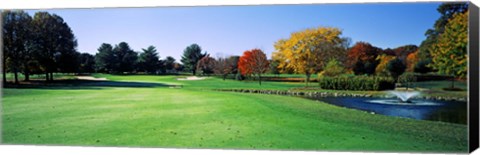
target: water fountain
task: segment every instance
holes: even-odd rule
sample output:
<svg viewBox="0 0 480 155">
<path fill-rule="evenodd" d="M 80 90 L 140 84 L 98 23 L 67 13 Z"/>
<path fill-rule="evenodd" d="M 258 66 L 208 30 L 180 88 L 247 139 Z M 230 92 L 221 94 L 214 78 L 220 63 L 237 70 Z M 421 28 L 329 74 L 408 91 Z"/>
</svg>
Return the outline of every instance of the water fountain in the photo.
<svg viewBox="0 0 480 155">
<path fill-rule="evenodd" d="M 424 106 L 430 106 L 441 105 L 441 103 L 436 102 L 428 100 L 420 100 L 418 99 L 414 100 L 413 98 L 421 94 L 420 92 L 416 91 L 389 91 L 388 93 L 396 97 L 396 99 L 388 98 L 383 99 L 379 99 L 367 100 L 367 102 L 381 104 L 400 105 L 406 105 L 415 106 L 419 105 Z"/>
<path fill-rule="evenodd" d="M 421 93 L 417 91 L 391 91 L 387 93 L 392 96 L 384 98 L 347 97 L 320 97 L 314 99 L 327 103 L 339 106 L 365 111 L 369 113 L 376 114 L 417 119 L 426 120 L 443 121 L 457 123 L 462 123 L 466 122 L 466 102 L 446 101 L 442 101 L 418 98 Z"/>
<path fill-rule="evenodd" d="M 410 100 L 411 98 L 419 95 L 421 93 L 417 91 L 390 91 L 389 93 L 394 95 L 399 99 L 400 99 L 401 102 L 406 103 L 413 103 Z"/>
</svg>

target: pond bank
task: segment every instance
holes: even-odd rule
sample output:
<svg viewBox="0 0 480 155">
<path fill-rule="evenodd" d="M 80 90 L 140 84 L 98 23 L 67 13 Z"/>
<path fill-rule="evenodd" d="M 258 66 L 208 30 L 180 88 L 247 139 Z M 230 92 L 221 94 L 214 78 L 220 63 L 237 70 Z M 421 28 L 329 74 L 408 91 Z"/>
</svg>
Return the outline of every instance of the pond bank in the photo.
<svg viewBox="0 0 480 155">
<path fill-rule="evenodd" d="M 364 97 L 387 98 L 393 98 L 394 96 L 384 91 L 384 93 L 375 94 L 371 94 L 367 92 L 365 93 L 360 93 L 336 92 L 332 92 L 310 91 L 300 91 L 294 90 L 296 91 L 288 90 L 268 90 L 248 89 L 213 89 L 216 91 L 234 92 L 247 93 L 268 94 L 277 95 L 300 96 L 307 97 L 311 97 L 315 98 L 320 97 Z M 468 98 L 464 97 L 457 97 L 437 96 L 420 95 L 412 98 L 421 99 L 433 100 L 444 101 L 459 101 L 466 102 Z"/>
</svg>

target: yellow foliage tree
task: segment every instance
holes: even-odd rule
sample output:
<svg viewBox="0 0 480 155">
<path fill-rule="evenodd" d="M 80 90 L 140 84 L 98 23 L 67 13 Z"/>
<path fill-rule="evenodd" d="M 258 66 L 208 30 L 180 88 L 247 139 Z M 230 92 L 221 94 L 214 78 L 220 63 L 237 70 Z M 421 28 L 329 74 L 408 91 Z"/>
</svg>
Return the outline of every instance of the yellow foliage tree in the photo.
<svg viewBox="0 0 480 155">
<path fill-rule="evenodd" d="M 274 46 L 276 50 L 273 54 L 273 59 L 281 60 L 280 61 L 279 69 L 292 69 L 295 73 L 304 74 L 307 76 L 305 81 L 307 86 L 311 75 L 316 74 L 322 71 L 327 62 L 332 59 L 341 60 L 346 57 L 346 48 L 345 46 L 348 39 L 339 36 L 343 33 L 339 28 L 325 27 L 319 27 L 317 28 L 306 29 L 302 31 L 292 33 L 288 39 L 282 39 L 276 42 Z"/>
<path fill-rule="evenodd" d="M 452 18 L 449 19 L 445 27 L 445 31 L 439 36 L 437 43 L 433 45 L 430 51 L 433 63 L 429 64 L 440 73 L 453 76 L 462 78 L 466 77 L 467 71 L 467 63 L 468 59 L 467 55 L 468 37 L 468 10 L 467 12 L 454 14 Z M 454 87 L 453 78 L 452 79 L 452 88 Z"/>
<path fill-rule="evenodd" d="M 380 62 L 379 63 L 375 69 L 375 73 L 378 75 L 385 76 L 389 76 L 389 71 L 387 69 L 388 62 L 396 58 L 395 57 L 395 56 L 388 55 L 384 54 L 377 56 L 376 60 Z"/>
</svg>

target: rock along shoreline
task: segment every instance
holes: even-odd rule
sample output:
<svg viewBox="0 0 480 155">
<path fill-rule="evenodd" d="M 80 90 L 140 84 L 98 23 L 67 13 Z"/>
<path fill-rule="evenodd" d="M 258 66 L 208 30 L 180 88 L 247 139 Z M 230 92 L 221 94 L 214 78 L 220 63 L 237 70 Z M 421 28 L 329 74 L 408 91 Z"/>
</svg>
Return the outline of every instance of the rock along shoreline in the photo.
<svg viewBox="0 0 480 155">
<path fill-rule="evenodd" d="M 234 92 L 247 93 L 266 94 L 277 95 L 294 96 L 298 96 L 311 98 L 332 97 L 354 97 L 377 98 L 391 98 L 395 97 L 393 95 L 385 94 L 365 94 L 355 93 L 333 92 L 321 92 L 309 91 L 307 92 L 303 91 L 281 90 L 268 90 L 246 89 L 214 89 L 215 91 Z M 468 98 L 464 97 L 456 97 L 434 96 L 424 96 L 420 95 L 412 98 L 419 99 L 435 100 L 442 101 L 457 101 L 466 102 Z"/>
</svg>

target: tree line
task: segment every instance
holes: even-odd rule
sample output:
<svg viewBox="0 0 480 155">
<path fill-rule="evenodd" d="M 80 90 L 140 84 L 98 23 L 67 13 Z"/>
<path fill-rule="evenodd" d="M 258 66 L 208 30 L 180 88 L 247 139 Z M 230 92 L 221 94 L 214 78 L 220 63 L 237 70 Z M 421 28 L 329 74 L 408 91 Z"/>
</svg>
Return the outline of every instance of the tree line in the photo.
<svg viewBox="0 0 480 155">
<path fill-rule="evenodd" d="M 2 12 L 3 59 L 2 62 L 3 80 L 4 84 L 7 82 L 6 73 L 13 73 L 15 85 L 19 83 L 19 73 L 24 74 L 24 81 L 29 81 L 32 74 L 44 74 L 46 81 L 53 81 L 53 73 L 91 73 L 95 72 L 106 73 L 128 73 L 135 72 L 156 73 L 160 72 L 164 73 L 175 72 L 182 69 L 182 65 L 175 62 L 174 58 L 169 56 L 163 60 L 159 60 L 158 54 L 153 46 L 148 47 L 139 54 L 131 49 L 127 43 L 122 42 L 114 46 L 104 43 L 98 49 L 98 53 L 94 55 L 86 53 L 81 53 L 77 51 L 77 41 L 70 27 L 60 16 L 46 12 L 36 12 L 32 18 L 28 13 L 21 10 L 10 11 L 10 9 Z"/>
<path fill-rule="evenodd" d="M 434 23 L 434 28 L 426 31 L 426 38 L 419 47 L 415 45 L 406 45 L 391 49 L 382 49 L 367 42 L 356 42 L 352 47 L 350 38 L 342 36 L 342 32 L 339 28 L 329 27 L 317 27 L 291 33 L 290 37 L 278 40 L 274 45 L 275 50 L 269 60 L 261 49 L 252 49 L 244 51 L 241 56 L 233 56 L 213 58 L 197 44 L 191 44 L 185 48 L 179 64 L 174 58 L 169 56 L 162 60 L 154 46 L 150 46 L 136 53 L 125 41 L 113 46 L 107 43 L 101 44 L 96 55 L 76 52 L 77 42 L 75 37 L 67 23 L 60 16 L 43 12 L 37 12 L 33 18 L 23 11 L 2 11 L 3 21 L 4 52 L 3 63 L 3 80 L 6 81 L 6 72 L 14 73 L 16 83 L 18 83 L 17 73 L 25 74 L 25 80 L 29 81 L 29 74 L 45 74 L 47 82 L 53 80 L 53 72 L 68 73 L 90 73 L 95 72 L 116 74 L 135 73 L 160 74 L 164 73 L 189 72 L 193 75 L 209 75 L 213 74 L 220 75 L 224 79 L 230 74 L 237 75 L 239 80 L 248 77 L 256 77 L 261 85 L 261 76 L 268 71 L 275 74 L 288 73 L 305 74 L 307 87 L 312 74 L 318 74 L 322 76 L 335 76 L 348 73 L 359 75 L 392 76 L 396 80 L 405 72 L 427 73 L 432 72 L 462 78 L 466 77 L 467 51 L 468 7 L 467 3 L 442 3 L 437 10 L 442 16 Z"/>
<path fill-rule="evenodd" d="M 312 74 L 319 74 L 319 76 L 337 76 L 341 74 L 351 73 L 358 75 L 392 76 L 396 81 L 405 72 L 427 73 L 432 72 L 459 78 L 465 78 L 467 71 L 468 20 L 468 3 L 443 3 L 437 9 L 441 16 L 436 22 L 433 29 L 426 30 L 427 39 L 423 41 L 420 47 L 413 45 L 406 45 L 398 47 L 394 49 L 382 49 L 374 46 L 367 42 L 357 42 L 350 48 L 350 39 L 341 36 L 342 33 L 340 29 L 331 27 L 322 27 L 306 29 L 302 31 L 292 33 L 289 38 L 278 40 L 274 46 L 276 51 L 272 55 L 272 63 L 278 66 L 272 68 L 277 70 L 278 73 L 294 73 L 306 75 L 306 85 L 308 86 L 309 79 Z M 452 88 L 454 79 L 452 78 Z"/>
<path fill-rule="evenodd" d="M 182 65 L 174 61 L 176 61 L 173 57 L 169 56 L 162 60 L 160 58 L 155 46 L 150 46 L 144 49 L 140 52 L 136 52 L 125 42 L 121 42 L 114 46 L 107 43 L 103 43 L 98 49 L 98 53 L 94 57 L 94 70 L 90 71 L 93 72 L 115 74 L 145 73 L 148 74 L 156 74 L 175 73 L 182 70 Z"/>
<path fill-rule="evenodd" d="M 31 74 L 45 74 L 46 80 L 49 81 L 53 80 L 53 72 L 59 72 L 66 73 L 75 71 L 78 66 L 80 54 L 76 51 L 77 41 L 68 25 L 60 16 L 44 12 L 38 12 L 32 17 L 24 11 L 11 11 L 7 10 L 2 12 L 3 26 L 2 32 L 3 34 L 3 58 L 2 62 L 3 76 L 3 81 L 6 82 L 6 72 L 13 72 L 16 84 L 18 81 L 18 73 L 23 73 L 27 82 Z"/>
</svg>

